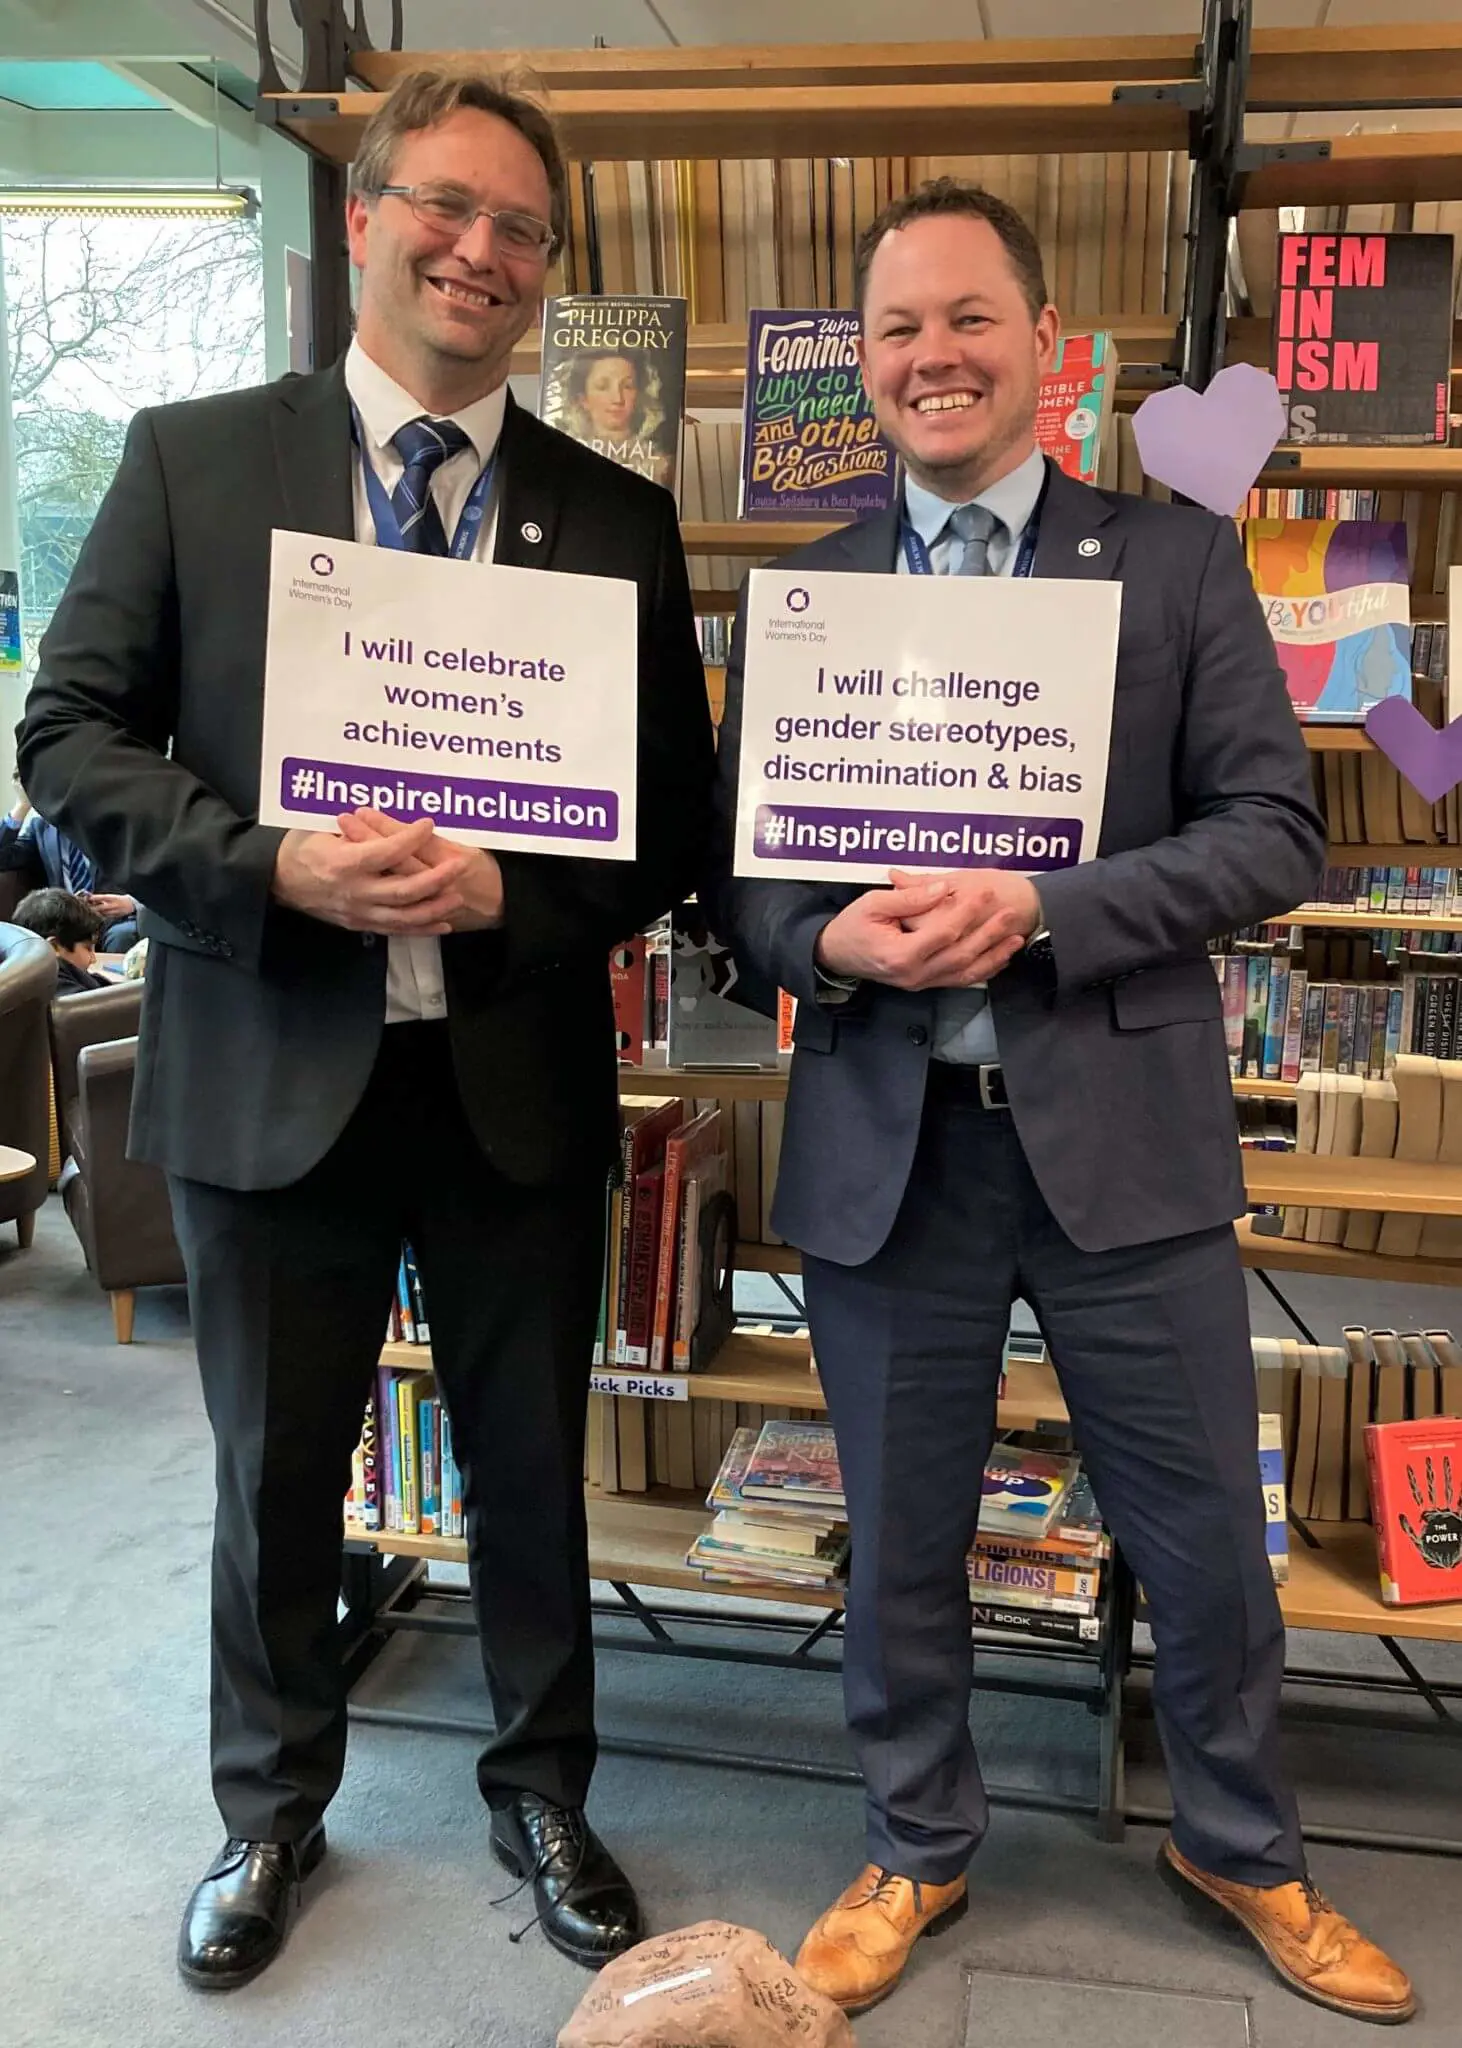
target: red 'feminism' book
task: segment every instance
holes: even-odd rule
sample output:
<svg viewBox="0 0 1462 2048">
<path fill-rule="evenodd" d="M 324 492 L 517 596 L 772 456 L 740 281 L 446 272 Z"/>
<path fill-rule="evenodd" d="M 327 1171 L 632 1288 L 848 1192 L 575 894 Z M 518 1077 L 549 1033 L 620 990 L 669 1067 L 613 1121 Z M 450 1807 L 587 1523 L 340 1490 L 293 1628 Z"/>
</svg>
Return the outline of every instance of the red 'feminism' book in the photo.
<svg viewBox="0 0 1462 2048">
<path fill-rule="evenodd" d="M 1403 1605 L 1462 1600 L 1462 1419 L 1435 1418 L 1367 1425 L 1366 1440 L 1372 1519 L 1377 1533 L 1382 1599 L 1386 1604 Z"/>
</svg>

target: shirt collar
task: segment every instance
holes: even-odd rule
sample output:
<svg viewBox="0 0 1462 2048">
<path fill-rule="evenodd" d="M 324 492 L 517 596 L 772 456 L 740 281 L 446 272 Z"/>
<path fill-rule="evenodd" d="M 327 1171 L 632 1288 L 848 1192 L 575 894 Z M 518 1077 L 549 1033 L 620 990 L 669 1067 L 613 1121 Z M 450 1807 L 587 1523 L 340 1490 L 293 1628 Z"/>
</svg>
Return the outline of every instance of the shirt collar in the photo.
<svg viewBox="0 0 1462 2048">
<path fill-rule="evenodd" d="M 1020 535 L 1029 523 L 1039 499 L 1045 476 L 1045 456 L 1036 447 L 1021 464 L 970 500 L 960 502 L 983 506 L 996 515 L 1013 538 Z M 904 486 L 906 518 L 928 548 L 934 546 L 956 504 L 931 492 L 906 474 Z"/>
<path fill-rule="evenodd" d="M 344 372 L 347 389 L 369 438 L 378 450 L 387 447 L 403 425 L 424 415 L 424 407 L 367 355 L 357 339 L 352 340 L 347 353 Z M 506 379 L 493 392 L 448 416 L 469 436 L 480 466 L 485 466 L 495 450 L 503 428 L 507 401 Z"/>
</svg>

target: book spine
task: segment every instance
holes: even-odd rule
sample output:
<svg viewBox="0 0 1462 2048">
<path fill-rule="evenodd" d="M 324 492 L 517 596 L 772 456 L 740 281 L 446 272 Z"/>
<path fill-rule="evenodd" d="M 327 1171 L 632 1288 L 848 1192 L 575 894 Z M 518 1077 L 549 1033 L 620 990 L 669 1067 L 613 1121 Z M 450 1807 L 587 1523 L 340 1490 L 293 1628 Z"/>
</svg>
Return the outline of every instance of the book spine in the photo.
<svg viewBox="0 0 1462 2048">
<path fill-rule="evenodd" d="M 1290 976 L 1289 998 L 1280 1068 L 1280 1078 L 1287 1083 L 1295 1083 L 1299 1078 L 1304 1024 L 1308 998 L 1308 975 L 1304 969 L 1295 969 Z"/>
<path fill-rule="evenodd" d="M 1277 961 L 1271 965 L 1267 995 L 1262 1062 L 1262 1078 L 1279 1080 L 1282 1064 L 1284 1035 L 1287 1023 L 1290 968 Z"/>
<path fill-rule="evenodd" d="M 439 1460 L 436 1425 L 437 1402 L 434 1396 L 421 1401 L 418 1408 L 421 1476 L 419 1521 L 422 1534 L 437 1534 L 439 1529 Z"/>
<path fill-rule="evenodd" d="M 1384 1604 L 1400 1605 L 1400 1594 L 1394 1568 L 1388 1499 L 1382 1483 L 1377 1425 L 1371 1424 L 1365 1430 L 1366 1459 L 1372 1520 L 1376 1539 L 1382 1600 Z"/>
<path fill-rule="evenodd" d="M 659 1237 L 648 1365 L 653 1372 L 666 1370 L 671 1360 L 673 1336 L 673 1311 L 676 1295 L 676 1267 L 685 1149 L 681 1141 L 673 1137 L 667 1140 L 659 1228 Z"/>
<path fill-rule="evenodd" d="M 663 1171 L 657 1169 L 638 1176 L 635 1188 L 630 1250 L 630 1275 L 626 1306 L 626 1333 L 624 1363 L 641 1369 L 648 1363 L 650 1331 L 656 1287 L 656 1259 L 659 1246 L 660 1211 L 663 1192 Z"/>
<path fill-rule="evenodd" d="M 403 1258 L 415 1327 L 415 1341 L 423 1345 L 430 1344 L 430 1332 L 424 1305 L 424 1300 L 416 1258 L 413 1250 L 409 1244 L 404 1247 Z"/>
<path fill-rule="evenodd" d="M 1100 1640 L 1101 1626 L 1096 1616 L 1061 1615 L 980 1602 L 971 1605 L 972 1626 L 995 1632 L 1063 1643 L 1095 1644 Z"/>
<path fill-rule="evenodd" d="M 362 1493 L 361 1518 L 366 1529 L 378 1531 L 381 1527 L 381 1500 L 379 1451 L 376 1398 L 373 1394 L 367 1401 L 363 1419 L 361 1440 L 362 1458 Z"/>
<path fill-rule="evenodd" d="M 403 1533 L 419 1534 L 419 1473 L 417 1459 L 417 1435 L 415 1417 L 415 1374 L 401 1376 L 397 1383 L 397 1405 L 401 1447 L 401 1527 Z"/>
</svg>

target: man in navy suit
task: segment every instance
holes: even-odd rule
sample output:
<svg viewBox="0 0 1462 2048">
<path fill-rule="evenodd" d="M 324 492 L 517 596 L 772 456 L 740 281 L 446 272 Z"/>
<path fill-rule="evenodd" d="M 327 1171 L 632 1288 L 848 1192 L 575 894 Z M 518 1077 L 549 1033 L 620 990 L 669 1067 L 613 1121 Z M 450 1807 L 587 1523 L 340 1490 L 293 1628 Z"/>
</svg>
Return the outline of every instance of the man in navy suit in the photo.
<svg viewBox="0 0 1462 2048">
<path fill-rule="evenodd" d="M 906 476 L 894 509 L 788 556 L 797 569 L 1118 579 L 1123 589 L 1109 766 L 1097 857 L 1035 881 L 1011 869 L 891 874 L 886 888 L 734 878 L 732 866 L 745 616 L 737 618 L 722 739 L 713 923 L 750 969 L 796 994 L 798 1018 L 774 1226 L 803 1253 L 808 1315 L 841 1454 L 853 1543 L 845 1669 L 846 1711 L 867 1787 L 867 1868 L 810 1932 L 797 1961 L 803 1976 L 854 2012 L 892 1991 L 918 1934 L 965 1909 L 965 1868 L 987 1825 L 988 1806 L 968 1728 L 970 1625 L 966 1576 L 1012 1299 L 1029 1300 L 1046 1336 L 1098 1501 L 1148 1596 L 1158 1648 L 1154 1701 L 1176 1809 L 1160 1867 L 1189 1899 L 1221 1908 L 1248 1930 L 1292 1989 L 1357 2018 L 1402 2020 L 1415 2008 L 1407 1978 L 1313 1889 L 1277 1746 L 1285 1633 L 1266 1561 L 1246 1295 L 1231 1222 L 1245 1206 L 1211 937 L 1288 910 L 1313 891 L 1325 857 L 1303 746 L 1231 520 L 1095 490 L 1068 480 L 1034 445 L 1037 392 L 1059 334 L 1035 240 L 1017 214 L 981 189 L 943 178 L 895 202 L 861 238 L 856 269 L 865 384 Z"/>
<path fill-rule="evenodd" d="M 138 940 L 137 905 L 132 895 L 100 887 L 95 865 L 79 844 L 35 812 L 17 779 L 17 798 L 9 814 L 0 818 L 0 872 L 20 872 L 26 892 L 47 888 L 81 896 L 100 920 L 98 946 L 102 952 L 123 953 Z"/>
</svg>

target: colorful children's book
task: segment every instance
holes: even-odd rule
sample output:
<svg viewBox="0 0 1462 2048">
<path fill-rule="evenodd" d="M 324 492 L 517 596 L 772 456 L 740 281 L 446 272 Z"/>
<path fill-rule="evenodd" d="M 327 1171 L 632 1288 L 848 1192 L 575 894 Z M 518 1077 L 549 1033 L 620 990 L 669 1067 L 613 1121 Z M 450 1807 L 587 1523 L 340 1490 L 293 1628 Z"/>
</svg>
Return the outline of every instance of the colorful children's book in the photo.
<svg viewBox="0 0 1462 2048">
<path fill-rule="evenodd" d="M 832 1424 L 772 1420 L 764 1423 L 740 1487 L 743 1502 L 767 1500 L 806 1501 L 842 1509 L 845 1505 L 838 1454 Z"/>
<path fill-rule="evenodd" d="M 753 310 L 749 314 L 739 511 L 740 517 L 866 517 L 891 505 L 896 484 L 896 453 L 878 431 L 857 360 L 858 314 L 844 310 Z"/>
<path fill-rule="evenodd" d="M 1078 1459 L 1002 1444 L 994 1446 L 985 1469 L 978 1526 L 981 1534 L 1046 1537 L 1061 1508 L 1078 1471 Z"/>
<path fill-rule="evenodd" d="M 1389 695 L 1411 696 L 1411 641 L 1408 551 L 1405 522 L 1251 519 L 1244 525 L 1247 560 L 1298 716 L 1308 722 L 1361 723 L 1371 708 Z"/>
</svg>

